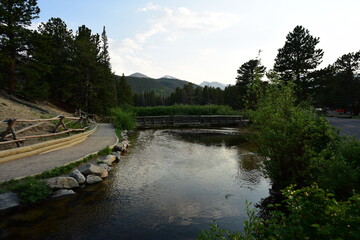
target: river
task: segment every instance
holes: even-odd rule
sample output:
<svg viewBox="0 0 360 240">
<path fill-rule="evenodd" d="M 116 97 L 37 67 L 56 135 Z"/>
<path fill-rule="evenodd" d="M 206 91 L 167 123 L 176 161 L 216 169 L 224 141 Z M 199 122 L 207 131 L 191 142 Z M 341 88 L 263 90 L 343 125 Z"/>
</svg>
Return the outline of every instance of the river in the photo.
<svg viewBox="0 0 360 240">
<path fill-rule="evenodd" d="M 254 154 L 250 153 L 249 146 L 241 132 L 237 129 L 223 128 L 225 129 L 199 129 L 145 130 L 136 132 L 131 150 L 113 169 L 109 178 L 99 184 L 79 189 L 75 196 L 52 200 L 10 215 L 0 221 L 0 239 L 78 239 L 195 239 L 201 229 L 207 229 L 209 224 L 214 220 L 223 228 L 242 231 L 243 221 L 246 217 L 246 201 L 256 203 L 268 195 L 269 181 L 263 177 L 259 169 L 260 161 Z"/>
</svg>

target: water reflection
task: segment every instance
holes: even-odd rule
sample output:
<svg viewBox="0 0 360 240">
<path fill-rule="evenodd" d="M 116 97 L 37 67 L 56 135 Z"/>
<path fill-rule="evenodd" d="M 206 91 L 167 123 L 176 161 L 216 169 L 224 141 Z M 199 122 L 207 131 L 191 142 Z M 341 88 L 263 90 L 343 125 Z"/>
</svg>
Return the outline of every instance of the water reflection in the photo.
<svg viewBox="0 0 360 240">
<path fill-rule="evenodd" d="M 4 229 L 0 236 L 5 239 L 135 239 L 194 239 L 201 229 L 205 229 L 212 220 L 217 220 L 218 224 L 231 230 L 241 230 L 243 221 L 246 217 L 245 201 L 257 202 L 262 198 L 267 196 L 269 185 L 268 181 L 262 177 L 258 168 L 260 163 L 259 159 L 249 151 L 244 136 L 235 129 L 200 129 L 188 130 L 145 130 L 137 133 L 137 140 L 133 145 L 131 152 L 121 160 L 107 180 L 100 184 L 78 190 L 78 194 L 74 197 L 56 200 L 37 206 L 23 213 L 13 215 L 0 222 L 0 228 Z"/>
</svg>

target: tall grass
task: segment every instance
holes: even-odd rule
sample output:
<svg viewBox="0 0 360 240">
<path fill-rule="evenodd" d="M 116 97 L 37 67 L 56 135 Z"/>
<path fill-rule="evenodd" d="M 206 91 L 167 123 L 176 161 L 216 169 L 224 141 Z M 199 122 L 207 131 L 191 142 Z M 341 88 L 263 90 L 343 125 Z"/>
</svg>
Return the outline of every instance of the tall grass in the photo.
<svg viewBox="0 0 360 240">
<path fill-rule="evenodd" d="M 138 116 L 153 116 L 174 115 L 236 115 L 241 113 L 234 110 L 229 106 L 217 105 L 207 105 L 203 106 L 197 105 L 174 105 L 170 106 L 166 106 L 144 107 L 136 107 L 131 110 Z"/>
</svg>

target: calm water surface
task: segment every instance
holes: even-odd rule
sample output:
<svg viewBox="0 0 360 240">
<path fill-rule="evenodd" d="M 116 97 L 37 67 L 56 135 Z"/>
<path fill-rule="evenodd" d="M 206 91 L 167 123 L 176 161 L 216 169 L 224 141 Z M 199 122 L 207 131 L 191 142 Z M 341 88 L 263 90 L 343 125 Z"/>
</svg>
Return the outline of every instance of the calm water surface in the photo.
<svg viewBox="0 0 360 240">
<path fill-rule="evenodd" d="M 242 222 L 246 218 L 245 201 L 256 203 L 268 195 L 269 183 L 258 170 L 259 162 L 255 155 L 251 154 L 243 136 L 235 129 L 186 129 L 182 130 L 147 130 L 136 132 L 137 137 L 130 152 L 114 168 L 110 177 L 100 184 L 79 189 L 76 196 L 53 200 L 24 211 L 8 216 L 0 221 L 0 239 L 147 239 L 194 239 L 202 229 L 207 229 L 212 220 L 216 220 L 220 226 L 230 230 L 242 230 Z"/>
</svg>

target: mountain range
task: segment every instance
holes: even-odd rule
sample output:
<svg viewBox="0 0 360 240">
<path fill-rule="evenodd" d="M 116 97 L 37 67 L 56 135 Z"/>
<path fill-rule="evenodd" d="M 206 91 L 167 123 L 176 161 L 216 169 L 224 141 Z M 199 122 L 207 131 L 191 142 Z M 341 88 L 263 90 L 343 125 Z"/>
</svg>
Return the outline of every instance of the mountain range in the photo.
<svg viewBox="0 0 360 240">
<path fill-rule="evenodd" d="M 166 75 L 160 78 L 155 79 L 148 76 L 142 73 L 137 72 L 125 77 L 133 92 L 133 93 L 137 93 L 148 92 L 153 90 L 156 94 L 160 95 L 169 96 L 173 92 L 174 92 L 177 87 L 181 88 L 190 82 L 176 78 L 170 75 Z M 203 87 L 206 86 L 218 88 L 224 90 L 227 85 L 217 82 L 209 82 L 205 81 L 198 85 L 194 84 L 195 86 L 199 86 Z"/>
<path fill-rule="evenodd" d="M 167 75 L 157 79 L 153 78 L 150 77 L 144 74 L 138 72 L 125 77 L 127 78 L 126 79 L 131 88 L 134 93 L 139 93 L 151 91 L 153 90 L 156 94 L 167 96 L 169 96 L 177 87 L 181 88 L 185 85 L 189 83 L 188 81 L 178 79 L 174 77 Z"/>
<path fill-rule="evenodd" d="M 219 82 L 210 82 L 204 81 L 199 85 L 202 87 L 208 86 L 209 87 L 219 88 L 223 90 L 226 89 L 224 88 L 228 86 L 227 85 Z"/>
</svg>

